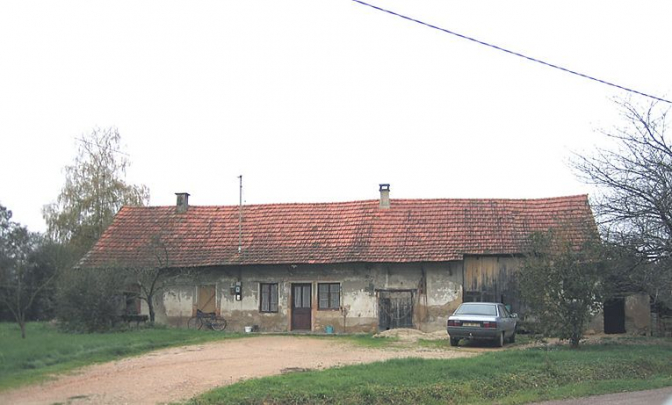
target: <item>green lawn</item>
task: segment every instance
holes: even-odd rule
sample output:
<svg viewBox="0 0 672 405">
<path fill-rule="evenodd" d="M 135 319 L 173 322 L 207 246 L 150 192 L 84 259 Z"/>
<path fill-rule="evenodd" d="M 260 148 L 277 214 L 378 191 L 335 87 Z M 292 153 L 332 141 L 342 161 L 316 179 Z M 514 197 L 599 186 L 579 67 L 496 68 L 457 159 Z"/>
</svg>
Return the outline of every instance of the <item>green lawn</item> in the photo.
<svg viewBox="0 0 672 405">
<path fill-rule="evenodd" d="M 597 394 L 627 390 L 649 389 L 672 385 L 672 340 L 622 339 L 589 345 L 576 350 L 563 347 L 492 351 L 476 357 L 450 360 L 424 360 L 416 359 L 394 360 L 366 365 L 351 366 L 316 372 L 303 372 L 249 381 L 214 390 L 192 400 L 191 404 L 407 404 L 514 404 L 540 400 Z"/>
<path fill-rule="evenodd" d="M 148 328 L 132 329 L 125 332 L 86 334 L 73 334 L 60 332 L 46 323 L 28 323 L 27 328 L 27 339 L 21 339 L 18 325 L 11 323 L 0 323 L 0 391 L 26 384 L 42 380 L 50 374 L 66 371 L 89 364 L 114 360 L 127 356 L 136 355 L 164 347 L 193 344 L 242 336 L 241 335 L 211 331 L 197 331 L 168 328 Z"/>
</svg>

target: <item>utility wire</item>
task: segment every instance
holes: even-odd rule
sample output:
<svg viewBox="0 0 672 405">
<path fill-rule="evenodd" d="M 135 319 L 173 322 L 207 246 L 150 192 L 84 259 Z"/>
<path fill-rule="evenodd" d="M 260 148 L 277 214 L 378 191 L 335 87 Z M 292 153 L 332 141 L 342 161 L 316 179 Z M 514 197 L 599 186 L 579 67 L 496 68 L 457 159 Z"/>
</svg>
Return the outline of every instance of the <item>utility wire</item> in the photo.
<svg viewBox="0 0 672 405">
<path fill-rule="evenodd" d="M 541 64 L 553 68 L 584 78 L 591 80 L 629 92 L 653 99 L 659 101 L 672 104 L 672 101 L 648 94 L 607 81 L 585 74 L 557 65 L 550 63 L 516 52 L 455 32 L 394 12 L 365 2 L 360 0 L 352 0 L 352 1 L 395 16 L 444 32 L 491 48 Z"/>
</svg>

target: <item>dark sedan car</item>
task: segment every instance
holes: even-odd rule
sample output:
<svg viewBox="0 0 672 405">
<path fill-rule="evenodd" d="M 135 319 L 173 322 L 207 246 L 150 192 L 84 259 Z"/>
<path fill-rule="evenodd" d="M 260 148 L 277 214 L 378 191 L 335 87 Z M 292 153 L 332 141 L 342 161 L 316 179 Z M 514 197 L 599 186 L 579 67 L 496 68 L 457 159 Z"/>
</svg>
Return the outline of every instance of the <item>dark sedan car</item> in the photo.
<svg viewBox="0 0 672 405">
<path fill-rule="evenodd" d="M 450 337 L 450 342 L 451 346 L 457 346 L 460 339 L 481 340 L 493 340 L 499 347 L 503 346 L 505 341 L 514 342 L 517 319 L 516 314 L 510 314 L 504 305 L 500 303 L 472 302 L 461 304 L 449 319 L 447 325 L 447 331 Z"/>
</svg>

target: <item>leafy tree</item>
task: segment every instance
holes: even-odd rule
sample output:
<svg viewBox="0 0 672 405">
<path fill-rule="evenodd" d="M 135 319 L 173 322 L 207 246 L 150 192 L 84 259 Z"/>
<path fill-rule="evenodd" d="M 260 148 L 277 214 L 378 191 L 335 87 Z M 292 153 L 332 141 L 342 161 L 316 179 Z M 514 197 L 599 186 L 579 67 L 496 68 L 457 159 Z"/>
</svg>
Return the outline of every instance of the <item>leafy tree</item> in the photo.
<svg viewBox="0 0 672 405">
<path fill-rule="evenodd" d="M 125 174 L 130 162 L 124 153 L 120 151 L 120 135 L 116 127 L 106 129 L 95 129 L 82 139 L 74 164 L 65 167 L 66 181 L 56 201 L 43 207 L 43 216 L 48 226 L 48 233 L 53 239 L 74 247 L 81 255 L 90 249 L 111 222 L 114 216 L 123 205 L 145 205 L 149 200 L 149 192 L 146 186 L 129 185 L 124 180 Z"/>
<path fill-rule="evenodd" d="M 595 238 L 579 243 L 569 234 L 560 229 L 532 234 L 530 241 L 530 249 L 517 276 L 518 287 L 527 311 L 527 316 L 534 319 L 543 334 L 569 340 L 572 347 L 577 347 L 592 316 L 601 308 L 602 298 L 602 288 L 601 279 L 604 269 L 599 241 Z"/>
<path fill-rule="evenodd" d="M 123 306 L 123 292 L 126 285 L 125 275 L 115 269 L 101 269 L 79 268 L 75 267 L 65 270 L 58 280 L 57 297 L 57 317 L 61 328 L 68 331 L 83 332 L 102 332 L 112 329 L 119 321 L 120 310 Z"/>
<path fill-rule="evenodd" d="M 27 314 L 27 319 L 32 320 L 49 320 L 54 318 L 56 314 L 56 281 L 53 277 L 58 278 L 60 274 L 74 265 L 78 258 L 73 250 L 66 245 L 51 240 L 43 236 L 38 239 L 38 242 L 28 259 L 31 264 L 33 270 L 31 276 L 33 284 L 40 284 L 45 281 L 51 279 L 36 297 L 34 302 Z"/>
<path fill-rule="evenodd" d="M 31 308 L 38 297 L 51 283 L 56 274 L 54 267 L 36 261 L 36 248 L 41 242 L 38 234 L 30 233 L 26 228 L 11 220 L 12 212 L 0 204 L 0 302 L 11 314 L 20 327 L 22 338 L 26 337 L 25 325 Z M 48 267 L 46 273 L 44 267 Z"/>
<path fill-rule="evenodd" d="M 666 133 L 668 110 L 655 103 L 643 106 L 626 100 L 618 102 L 624 122 L 623 126 L 602 132 L 614 142 L 610 148 L 598 149 L 591 155 L 577 157 L 574 165 L 580 175 L 586 182 L 600 187 L 601 193 L 593 202 L 601 223 L 603 234 L 606 240 L 613 245 L 612 254 L 624 260 L 611 277 L 611 282 L 619 284 L 614 290 L 643 290 L 649 293 L 655 302 L 672 306 L 672 146 Z"/>
</svg>

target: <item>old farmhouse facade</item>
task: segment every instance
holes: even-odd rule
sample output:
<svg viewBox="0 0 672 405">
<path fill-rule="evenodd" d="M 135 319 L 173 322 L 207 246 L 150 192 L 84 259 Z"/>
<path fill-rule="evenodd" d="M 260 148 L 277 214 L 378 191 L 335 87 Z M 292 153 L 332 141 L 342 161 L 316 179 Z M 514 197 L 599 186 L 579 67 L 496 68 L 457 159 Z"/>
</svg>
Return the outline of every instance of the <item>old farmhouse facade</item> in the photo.
<svg viewBox="0 0 672 405">
<path fill-rule="evenodd" d="M 277 204 L 239 206 L 189 206 L 187 193 L 178 194 L 176 207 L 123 207 L 98 242 L 83 260 L 81 266 L 97 268 L 120 266 L 157 266 L 156 257 L 146 247 L 160 242 L 163 266 L 188 275 L 175 280 L 156 300 L 157 322 L 183 327 L 197 309 L 220 314 L 228 320 L 229 330 L 242 331 L 245 326 L 257 326 L 260 331 L 323 331 L 329 326 L 337 332 L 370 332 L 399 327 L 410 327 L 428 331 L 443 329 L 448 317 L 462 301 L 496 301 L 511 305 L 515 311 L 519 306 L 510 276 L 519 268 L 530 233 L 560 227 L 581 236 L 587 224 L 594 228 L 594 220 L 586 195 L 538 199 L 389 199 L 389 185 L 380 185 L 380 200 L 328 203 Z"/>
</svg>

